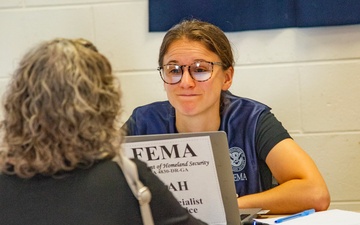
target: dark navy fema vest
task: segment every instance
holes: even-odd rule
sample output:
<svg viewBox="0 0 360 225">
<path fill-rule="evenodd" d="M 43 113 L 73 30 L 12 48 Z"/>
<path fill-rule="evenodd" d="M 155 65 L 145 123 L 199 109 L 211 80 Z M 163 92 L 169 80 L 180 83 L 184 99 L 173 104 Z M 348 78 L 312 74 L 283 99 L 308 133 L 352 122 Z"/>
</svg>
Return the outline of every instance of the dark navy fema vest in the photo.
<svg viewBox="0 0 360 225">
<path fill-rule="evenodd" d="M 258 120 L 261 113 L 271 109 L 263 104 L 250 99 L 242 98 L 233 95 L 228 91 L 222 93 L 221 118 L 221 124 L 219 130 L 226 132 L 229 144 L 229 151 L 234 177 L 237 195 L 242 196 L 248 194 L 257 193 L 265 190 L 262 186 L 259 169 L 259 160 L 255 144 L 255 133 Z M 125 125 L 127 131 L 127 135 L 141 135 L 154 134 L 177 133 L 175 125 L 175 110 L 167 100 L 160 102 L 156 102 L 136 108 L 131 116 Z"/>
</svg>

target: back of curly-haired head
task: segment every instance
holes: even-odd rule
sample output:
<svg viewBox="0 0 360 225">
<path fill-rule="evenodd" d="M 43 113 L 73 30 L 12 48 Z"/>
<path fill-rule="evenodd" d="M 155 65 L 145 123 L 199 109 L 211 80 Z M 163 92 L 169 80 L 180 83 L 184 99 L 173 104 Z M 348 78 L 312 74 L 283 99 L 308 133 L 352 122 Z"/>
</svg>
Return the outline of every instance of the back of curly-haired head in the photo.
<svg viewBox="0 0 360 225">
<path fill-rule="evenodd" d="M 121 140 L 120 132 L 116 125 L 121 109 L 119 85 L 113 75 L 110 63 L 91 43 L 83 39 L 72 40 L 59 38 L 40 44 L 25 54 L 13 76 L 4 98 L 4 120 L 0 123 L 3 137 L 0 155 L 0 168 L 3 173 L 14 174 L 26 178 L 39 174 L 51 176 L 80 167 L 85 168 L 90 166 L 96 161 L 113 157 L 117 154 Z"/>
</svg>

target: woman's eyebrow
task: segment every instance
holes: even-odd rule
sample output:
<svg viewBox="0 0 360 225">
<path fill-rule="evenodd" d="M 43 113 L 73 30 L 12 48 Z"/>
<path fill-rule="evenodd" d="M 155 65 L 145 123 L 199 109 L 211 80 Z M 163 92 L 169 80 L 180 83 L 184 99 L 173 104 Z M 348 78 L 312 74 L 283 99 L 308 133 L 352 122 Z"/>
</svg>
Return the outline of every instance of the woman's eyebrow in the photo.
<svg viewBox="0 0 360 225">
<path fill-rule="evenodd" d="M 171 60 L 166 63 L 167 64 L 171 64 L 172 63 L 176 64 L 180 63 L 176 60 Z"/>
</svg>

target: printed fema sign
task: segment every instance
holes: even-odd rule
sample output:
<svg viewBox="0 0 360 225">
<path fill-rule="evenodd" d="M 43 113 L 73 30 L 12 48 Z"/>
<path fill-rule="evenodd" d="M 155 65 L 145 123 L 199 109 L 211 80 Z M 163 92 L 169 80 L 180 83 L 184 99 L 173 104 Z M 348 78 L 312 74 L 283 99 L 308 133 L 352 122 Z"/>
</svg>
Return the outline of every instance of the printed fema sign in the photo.
<svg viewBox="0 0 360 225">
<path fill-rule="evenodd" d="M 123 146 L 125 154 L 130 158 L 137 158 L 147 163 L 152 170 L 165 184 L 178 200 L 181 205 L 190 212 L 194 216 L 208 223 L 215 224 L 226 224 L 226 217 L 220 190 L 212 149 L 210 138 L 206 135 L 201 137 L 195 137 L 150 141 L 143 142 L 125 143 Z"/>
</svg>

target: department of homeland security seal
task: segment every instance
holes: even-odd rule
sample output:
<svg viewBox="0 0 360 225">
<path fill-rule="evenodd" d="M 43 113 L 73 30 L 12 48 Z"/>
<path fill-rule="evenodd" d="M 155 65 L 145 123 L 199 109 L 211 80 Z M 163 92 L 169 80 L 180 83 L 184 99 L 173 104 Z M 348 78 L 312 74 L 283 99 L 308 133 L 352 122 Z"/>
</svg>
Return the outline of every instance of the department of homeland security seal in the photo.
<svg viewBox="0 0 360 225">
<path fill-rule="evenodd" d="M 229 149 L 231 162 L 232 166 L 232 170 L 235 172 L 239 172 L 243 170 L 245 168 L 246 164 L 246 159 L 244 151 L 241 148 L 237 147 L 233 147 Z"/>
</svg>

